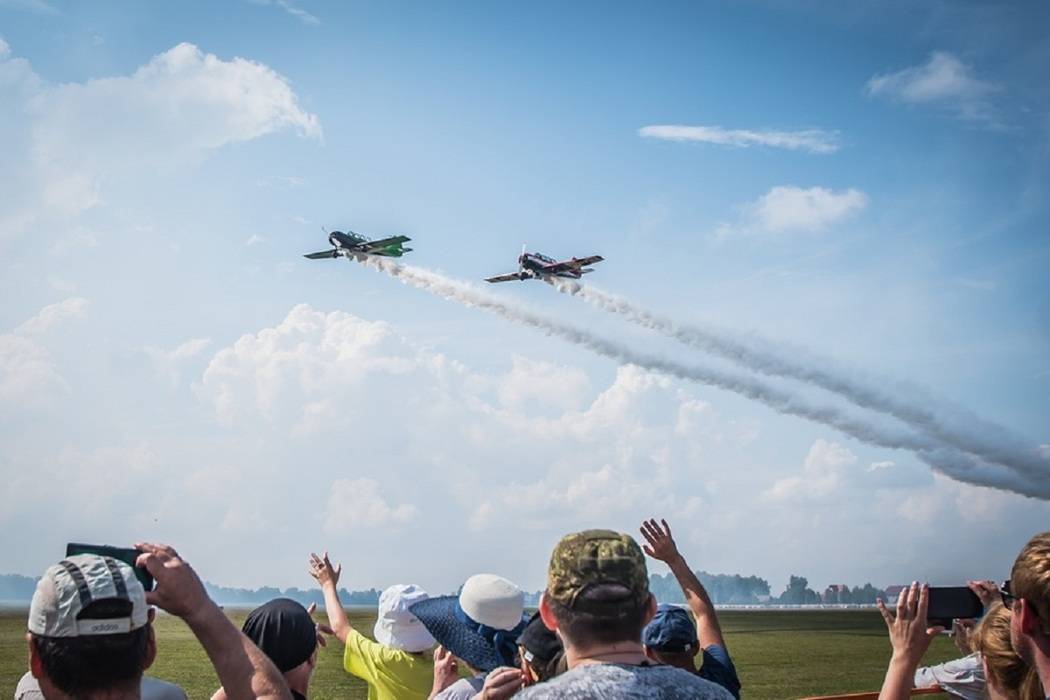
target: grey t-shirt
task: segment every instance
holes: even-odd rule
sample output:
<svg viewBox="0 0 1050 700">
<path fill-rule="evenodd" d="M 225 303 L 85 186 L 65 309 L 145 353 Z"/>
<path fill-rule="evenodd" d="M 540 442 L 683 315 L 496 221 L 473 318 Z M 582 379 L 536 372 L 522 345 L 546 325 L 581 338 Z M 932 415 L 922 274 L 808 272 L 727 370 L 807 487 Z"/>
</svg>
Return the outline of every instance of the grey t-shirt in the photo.
<svg viewBox="0 0 1050 700">
<path fill-rule="evenodd" d="M 177 685 L 149 677 L 143 676 L 140 688 L 141 700 L 186 700 L 186 693 Z M 28 671 L 20 680 L 15 691 L 14 700 L 44 700 L 38 682 Z"/>
<path fill-rule="evenodd" d="M 569 700 L 584 700 L 606 698 L 629 700 L 641 700 L 651 698 L 670 700 L 733 700 L 733 696 L 723 687 L 680 669 L 665 665 L 643 666 L 616 664 L 585 664 L 547 681 L 527 688 L 513 697 L 528 700 L 562 698 Z"/>
<path fill-rule="evenodd" d="M 481 675 L 469 678 L 461 678 L 440 693 L 434 696 L 433 700 L 467 700 L 480 693 L 484 685 L 485 675 Z"/>
</svg>

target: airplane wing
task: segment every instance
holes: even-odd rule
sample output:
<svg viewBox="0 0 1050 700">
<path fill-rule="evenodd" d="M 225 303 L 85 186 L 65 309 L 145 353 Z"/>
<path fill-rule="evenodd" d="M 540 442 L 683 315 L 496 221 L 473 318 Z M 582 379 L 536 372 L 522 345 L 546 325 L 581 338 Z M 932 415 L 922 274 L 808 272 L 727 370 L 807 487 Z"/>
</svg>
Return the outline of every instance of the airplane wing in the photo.
<svg viewBox="0 0 1050 700">
<path fill-rule="evenodd" d="M 358 247 L 361 251 L 367 253 L 394 245 L 410 241 L 411 239 L 405 236 L 396 236 L 383 239 L 370 241 L 362 243 Z"/>
<path fill-rule="evenodd" d="M 339 252 L 336 248 L 331 250 L 323 251 L 304 255 L 305 258 L 314 259 L 336 258 L 339 256 Z"/>
<path fill-rule="evenodd" d="M 509 273 L 487 278 L 484 280 L 490 283 L 496 283 L 512 281 L 518 281 L 522 280 L 520 273 Z"/>
<path fill-rule="evenodd" d="M 597 263 L 602 261 L 605 259 L 599 255 L 587 256 L 589 257 L 581 258 L 576 260 L 576 267 L 583 267 Z"/>
<path fill-rule="evenodd" d="M 544 273 L 551 274 L 555 274 L 575 269 L 577 270 L 581 268 L 604 260 L 603 256 L 597 255 L 581 258 L 558 262 L 546 265 L 543 269 Z"/>
</svg>

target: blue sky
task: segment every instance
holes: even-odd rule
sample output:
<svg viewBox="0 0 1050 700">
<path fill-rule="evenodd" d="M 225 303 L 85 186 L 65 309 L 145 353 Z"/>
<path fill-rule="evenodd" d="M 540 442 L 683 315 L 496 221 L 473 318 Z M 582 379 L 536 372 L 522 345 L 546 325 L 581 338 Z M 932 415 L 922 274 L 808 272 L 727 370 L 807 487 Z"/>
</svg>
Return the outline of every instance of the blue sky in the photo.
<svg viewBox="0 0 1050 700">
<path fill-rule="evenodd" d="M 784 354 L 813 353 L 900 396 L 934 395 L 946 416 L 965 408 L 1012 431 L 1034 451 L 1050 442 L 1050 245 L 1046 232 L 1050 146 L 1048 9 L 1031 3 L 756 3 L 455 5 L 260 2 L 157 5 L 2 0 L 0 9 L 0 196 L 0 471 L 12 486 L 0 505 L 0 570 L 35 574 L 70 540 L 172 540 L 217 583 L 304 585 L 305 553 L 324 546 L 362 566 L 346 581 L 352 588 L 412 580 L 443 591 L 479 570 L 493 570 L 538 589 L 549 549 L 561 533 L 591 525 L 633 529 L 643 516 L 667 514 L 695 567 L 767 576 L 778 588 L 792 572 L 825 584 L 1004 576 L 1012 554 L 1050 515 L 1045 502 L 936 476 L 910 452 L 870 447 L 823 425 L 788 417 L 729 392 L 626 368 L 558 340 L 411 289 L 361 267 L 298 257 L 326 246 L 320 227 L 412 236 L 411 263 L 470 281 L 510 269 L 522 244 L 558 257 L 601 253 L 593 284 L 675 319 L 763 337 Z M 501 298 L 681 362 L 718 363 L 534 283 L 491 290 Z M 801 397 L 829 398 L 789 383 Z"/>
</svg>

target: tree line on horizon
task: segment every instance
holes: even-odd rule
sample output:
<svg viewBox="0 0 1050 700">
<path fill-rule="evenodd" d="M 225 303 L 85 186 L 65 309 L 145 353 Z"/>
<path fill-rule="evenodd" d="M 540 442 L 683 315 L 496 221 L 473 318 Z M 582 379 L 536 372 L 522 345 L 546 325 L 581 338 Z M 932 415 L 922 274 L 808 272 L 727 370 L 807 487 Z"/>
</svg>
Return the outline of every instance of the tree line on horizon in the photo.
<svg viewBox="0 0 1050 700">
<path fill-rule="evenodd" d="M 887 600 L 892 596 L 869 583 L 851 588 L 845 584 L 830 585 L 821 594 L 810 588 L 807 578 L 792 574 L 783 592 L 778 596 L 772 596 L 769 582 L 758 576 L 742 576 L 738 574 L 713 574 L 703 571 L 695 572 L 716 605 L 776 605 L 833 604 L 874 604 L 877 598 Z M 320 589 L 280 588 L 267 586 L 254 589 L 219 586 L 205 582 L 209 595 L 219 604 L 229 606 L 255 606 L 279 597 L 291 598 L 305 605 L 315 603 L 321 608 L 325 603 Z M 29 604 L 35 589 L 37 579 L 15 574 L 0 575 L 0 601 Z M 663 575 L 650 574 L 650 589 L 659 602 L 672 603 L 685 603 L 681 589 L 671 572 Z M 351 591 L 341 587 L 338 592 L 340 601 L 345 605 L 377 606 L 381 591 L 373 589 Z M 542 590 L 525 594 L 526 606 L 537 607 Z"/>
</svg>

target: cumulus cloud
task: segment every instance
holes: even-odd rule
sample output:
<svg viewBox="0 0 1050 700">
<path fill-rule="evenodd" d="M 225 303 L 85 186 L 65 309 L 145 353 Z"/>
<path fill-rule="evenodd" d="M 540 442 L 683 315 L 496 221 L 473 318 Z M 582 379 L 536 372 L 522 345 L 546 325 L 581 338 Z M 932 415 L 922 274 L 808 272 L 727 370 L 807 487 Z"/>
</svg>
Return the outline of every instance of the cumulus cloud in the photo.
<svg viewBox="0 0 1050 700">
<path fill-rule="evenodd" d="M 325 513 L 324 530 L 331 534 L 347 534 L 363 529 L 380 528 L 407 524 L 417 517 L 417 508 L 413 505 L 404 503 L 393 506 L 380 494 L 378 481 L 368 478 L 340 479 L 332 483 Z"/>
<path fill-rule="evenodd" d="M 776 186 L 757 199 L 742 206 L 739 220 L 735 223 L 723 223 L 716 229 L 716 235 L 721 238 L 737 235 L 758 234 L 780 235 L 802 232 L 821 232 L 852 217 L 868 205 L 867 194 L 853 188 L 837 191 L 820 187 L 802 188 L 794 186 Z"/>
<path fill-rule="evenodd" d="M 498 389 L 500 401 L 504 406 L 521 409 L 530 403 L 538 406 L 555 408 L 562 411 L 579 407 L 590 386 L 588 376 L 580 368 L 561 366 L 531 359 L 515 354 L 512 358 L 512 368 L 503 378 Z"/>
<path fill-rule="evenodd" d="M 818 129 L 810 129 L 790 131 L 771 130 L 726 129 L 719 126 L 651 125 L 640 128 L 638 134 L 643 137 L 680 142 L 702 142 L 741 148 L 753 146 L 762 146 L 822 154 L 833 153 L 840 149 L 838 132 Z"/>
<path fill-rule="evenodd" d="M 825 502 L 833 499 L 855 497 L 855 493 L 918 488 L 927 487 L 933 482 L 933 475 L 927 470 L 917 465 L 901 465 L 892 460 L 881 460 L 872 462 L 866 467 L 860 467 L 860 458 L 850 449 L 835 442 L 820 438 L 812 444 L 806 456 L 801 473 L 776 480 L 773 485 L 762 493 L 763 502 L 786 504 L 801 502 Z"/>
<path fill-rule="evenodd" d="M 866 84 L 865 91 L 869 96 L 886 98 L 904 103 L 936 105 L 953 109 L 965 118 L 987 120 L 994 117 L 989 101 L 990 96 L 1001 89 L 999 85 L 977 78 L 972 69 L 949 52 L 935 50 L 925 64 L 910 67 L 891 73 L 874 75 Z"/>
<path fill-rule="evenodd" d="M 32 317 L 24 322 L 14 330 L 15 335 L 30 336 L 43 334 L 67 319 L 82 316 L 88 305 L 88 300 L 80 297 L 72 297 L 59 302 L 46 306 Z"/>
<path fill-rule="evenodd" d="M 838 491 L 844 481 L 844 471 L 858 463 L 858 457 L 848 449 L 836 443 L 820 438 L 814 442 L 805 458 L 802 475 L 789 477 L 777 481 L 761 495 L 768 501 L 822 500 Z"/>
<path fill-rule="evenodd" d="M 371 322 L 344 312 L 322 313 L 304 303 L 293 308 L 281 323 L 254 334 L 244 335 L 230 347 L 221 350 L 211 359 L 197 388 L 198 396 L 213 408 L 220 422 L 226 425 L 259 417 L 270 422 L 292 420 L 300 430 L 308 431 L 322 428 L 337 417 L 340 408 L 331 401 L 332 395 L 364 387 L 372 378 L 413 372 L 421 365 L 415 357 L 405 355 L 403 342 L 384 322 Z M 440 357 L 429 358 L 440 365 Z"/>
<path fill-rule="evenodd" d="M 11 332 L 0 334 L 0 407 L 15 409 L 38 408 L 48 405 L 58 396 L 68 392 L 69 388 L 47 348 L 42 344 L 40 337 L 69 319 L 81 316 L 89 303 L 86 299 L 74 297 L 46 306 Z"/>
<path fill-rule="evenodd" d="M 18 172 L 19 191 L 8 192 L 10 208 L 0 225 L 10 230 L 22 230 L 44 211 L 55 216 L 72 216 L 105 202 L 107 192 L 119 182 L 134 182 L 136 178 L 199 161 L 215 149 L 289 128 L 308 138 L 322 138 L 318 117 L 301 109 L 287 79 L 261 63 L 242 58 L 225 60 L 184 42 L 156 56 L 130 75 L 92 79 L 82 83 L 46 85 L 23 59 L 12 58 L 6 44 L 0 48 L 0 100 L 12 106 L 7 119 L 0 117 L 0 146 L 4 146 L 7 164 L 0 167 Z"/>
<path fill-rule="evenodd" d="M 31 339 L 14 334 L 0 334 L 0 405 L 10 408 L 34 407 L 47 404 L 55 396 L 68 391 L 68 385 L 60 374 L 49 352 L 43 346 Z"/>
<path fill-rule="evenodd" d="M 186 341 L 169 350 L 148 346 L 144 348 L 145 353 L 150 357 L 158 371 L 167 378 L 172 387 L 176 387 L 180 382 L 181 368 L 186 361 L 198 356 L 212 342 L 207 338 L 195 338 Z"/>
</svg>

